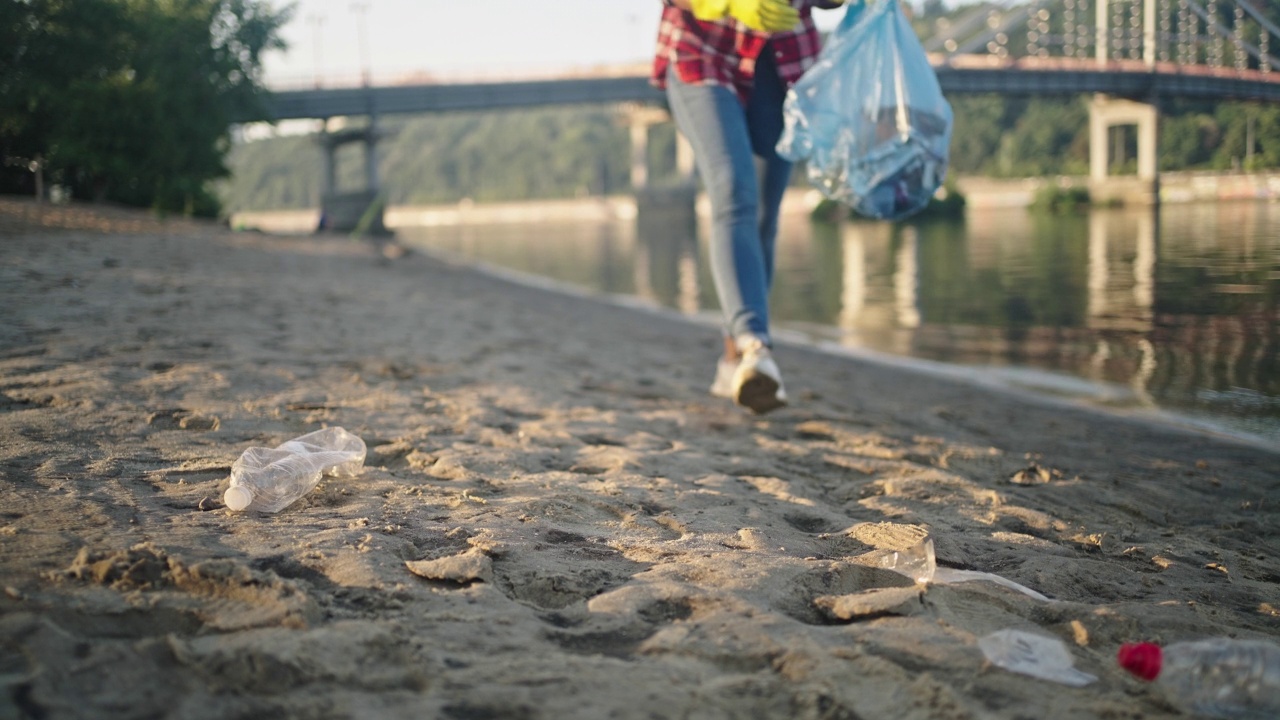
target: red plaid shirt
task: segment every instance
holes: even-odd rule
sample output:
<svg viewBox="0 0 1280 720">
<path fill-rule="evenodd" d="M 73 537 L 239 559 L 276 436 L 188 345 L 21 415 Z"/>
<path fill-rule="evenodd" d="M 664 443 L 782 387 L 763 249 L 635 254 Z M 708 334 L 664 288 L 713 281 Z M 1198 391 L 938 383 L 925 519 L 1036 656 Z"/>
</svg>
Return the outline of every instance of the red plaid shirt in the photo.
<svg viewBox="0 0 1280 720">
<path fill-rule="evenodd" d="M 745 104 L 753 85 L 756 60 L 766 42 L 772 42 L 780 77 L 788 89 L 815 61 L 820 49 L 820 39 L 811 17 L 813 5 L 828 7 L 835 3 L 818 0 L 790 0 L 800 13 L 801 23 L 793 30 L 771 33 L 752 30 L 731 17 L 712 22 L 699 21 L 689 12 L 675 7 L 670 0 L 665 0 L 651 80 L 656 87 L 665 89 L 668 71 L 673 65 L 680 81 L 691 84 L 725 85 L 732 88 Z"/>
</svg>

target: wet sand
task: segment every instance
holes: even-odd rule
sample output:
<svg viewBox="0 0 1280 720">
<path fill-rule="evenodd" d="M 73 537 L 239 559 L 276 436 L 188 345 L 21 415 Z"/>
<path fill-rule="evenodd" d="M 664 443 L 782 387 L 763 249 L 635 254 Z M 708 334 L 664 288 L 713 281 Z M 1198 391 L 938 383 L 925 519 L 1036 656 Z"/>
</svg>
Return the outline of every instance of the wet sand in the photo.
<svg viewBox="0 0 1280 720">
<path fill-rule="evenodd" d="M 347 238 L 283 238 L 105 208 L 47 207 L 0 199 L 0 671 L 0 718 L 998 718 L 1181 718 L 1175 709 L 1113 662 L 1120 642 L 1226 636 L 1280 639 L 1280 454 L 1196 431 L 1141 422 L 785 344 L 776 350 L 795 404 L 758 418 L 706 394 L 719 342 L 713 330 L 667 313 L 628 308 L 506 281 L 415 252 L 393 260 Z M 231 463 L 243 452 L 336 424 L 358 434 L 369 447 L 366 469 L 356 480 L 331 480 L 275 516 L 231 513 L 221 505 Z M 1010 673 L 985 662 L 977 639 L 1007 627 L 1059 638 L 1096 682 L 1078 689 Z M 943 569 L 989 572 L 1048 596 L 1043 601 L 989 581 L 921 586 L 866 559 L 928 538 Z"/>
</svg>

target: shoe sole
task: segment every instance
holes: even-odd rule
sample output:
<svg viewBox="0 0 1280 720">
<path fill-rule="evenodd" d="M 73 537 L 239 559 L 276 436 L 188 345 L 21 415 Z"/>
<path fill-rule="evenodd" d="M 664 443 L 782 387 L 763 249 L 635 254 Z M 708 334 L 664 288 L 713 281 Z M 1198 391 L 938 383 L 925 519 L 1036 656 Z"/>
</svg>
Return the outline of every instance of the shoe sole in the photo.
<svg viewBox="0 0 1280 720">
<path fill-rule="evenodd" d="M 745 379 L 739 389 L 735 402 L 757 414 L 763 414 L 786 405 L 785 401 L 777 397 L 779 383 L 767 375 L 760 373 Z"/>
</svg>

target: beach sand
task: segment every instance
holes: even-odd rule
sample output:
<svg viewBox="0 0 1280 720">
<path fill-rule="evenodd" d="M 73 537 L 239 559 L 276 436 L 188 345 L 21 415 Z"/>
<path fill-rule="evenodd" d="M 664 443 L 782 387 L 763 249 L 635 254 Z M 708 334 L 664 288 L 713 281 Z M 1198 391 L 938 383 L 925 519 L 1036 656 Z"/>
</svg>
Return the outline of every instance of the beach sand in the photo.
<svg viewBox="0 0 1280 720">
<path fill-rule="evenodd" d="M 283 238 L 105 208 L 51 207 L 5 199 L 0 215 L 0 718 L 939 718 L 1181 718 L 1152 686 L 1127 676 L 1113 660 L 1120 642 L 1228 636 L 1280 640 L 1280 454 L 1195 431 L 1120 418 L 786 344 L 775 350 L 795 404 L 759 418 L 706 394 L 720 342 L 713 329 L 677 317 L 517 284 L 415 252 L 393 261 L 349 238 Z M 368 443 L 366 470 L 354 480 L 329 479 L 280 514 L 231 513 L 221 505 L 231 463 L 249 446 L 270 446 L 326 426 L 344 426 Z M 985 661 L 977 639 L 1007 627 L 1064 640 L 1078 668 L 1099 678 L 1082 689 L 1011 673 Z M 1049 596 L 1047 601 L 986 581 L 922 586 L 867 561 L 879 551 L 904 549 L 929 536 L 942 568 L 989 572 Z"/>
</svg>

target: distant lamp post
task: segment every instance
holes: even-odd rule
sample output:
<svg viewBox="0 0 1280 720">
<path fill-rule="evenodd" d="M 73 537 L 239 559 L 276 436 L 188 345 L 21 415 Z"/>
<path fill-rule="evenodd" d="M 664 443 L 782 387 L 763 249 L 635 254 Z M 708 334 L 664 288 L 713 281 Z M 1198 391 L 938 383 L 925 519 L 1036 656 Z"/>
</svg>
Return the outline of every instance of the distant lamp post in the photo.
<svg viewBox="0 0 1280 720">
<path fill-rule="evenodd" d="M 366 0 L 351 3 L 351 9 L 357 16 L 357 24 L 360 58 L 362 69 L 362 84 L 367 88 L 371 83 L 371 75 L 365 18 L 371 4 Z"/>
<path fill-rule="evenodd" d="M 314 82 L 317 89 L 322 88 L 323 66 L 322 57 L 323 45 L 321 28 L 324 24 L 326 19 L 325 15 L 313 13 L 308 15 L 308 21 L 313 29 L 313 39 L 315 62 L 315 75 Z"/>
</svg>

